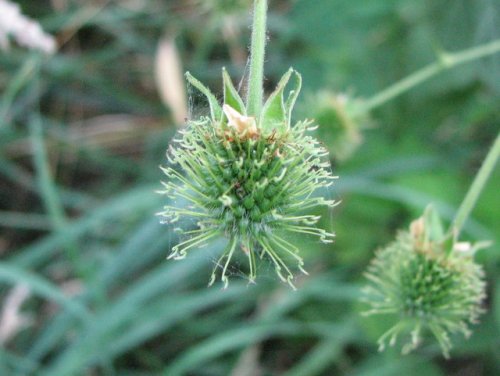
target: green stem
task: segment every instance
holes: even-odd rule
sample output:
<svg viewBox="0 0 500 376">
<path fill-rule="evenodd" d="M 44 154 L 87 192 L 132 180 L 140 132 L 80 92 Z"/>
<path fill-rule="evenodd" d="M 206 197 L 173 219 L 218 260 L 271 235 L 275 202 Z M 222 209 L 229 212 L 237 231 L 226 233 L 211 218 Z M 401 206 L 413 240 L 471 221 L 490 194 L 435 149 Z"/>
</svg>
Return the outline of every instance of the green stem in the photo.
<svg viewBox="0 0 500 376">
<path fill-rule="evenodd" d="M 458 236 L 475 205 L 479 196 L 492 172 L 498 159 L 500 156 L 500 133 L 499 133 L 491 149 L 485 159 L 472 184 L 459 209 L 451 226 L 451 231 L 455 231 L 457 236 Z"/>
<path fill-rule="evenodd" d="M 441 53 L 436 62 L 432 63 L 390 86 L 367 100 L 359 111 L 361 113 L 366 113 L 373 109 L 382 105 L 396 97 L 408 91 L 443 71 L 447 70 L 462 64 L 487 56 L 500 52 L 500 39 L 498 39 L 483 45 L 475 47 L 455 53 Z"/>
<path fill-rule="evenodd" d="M 33 54 L 30 58 L 26 60 L 15 74 L 3 93 L 0 108 L 0 129 L 3 127 L 8 127 L 11 120 L 11 114 L 9 114 L 17 94 L 22 90 L 25 85 L 29 83 L 33 76 L 38 70 L 39 65 L 41 61 L 41 54 Z"/>
<path fill-rule="evenodd" d="M 266 33 L 267 0 L 254 0 L 254 9 L 252 33 L 250 60 L 250 70 L 248 86 L 247 107 L 248 115 L 258 117 L 261 111 L 263 99 L 264 60 L 265 55 Z"/>
<path fill-rule="evenodd" d="M 53 226 L 47 218 L 47 216 L 42 214 L 26 213 L 10 211 L 4 211 L 0 210 L 0 227 L 7 227 L 21 229 L 26 229 L 44 231 L 51 230 Z"/>
</svg>

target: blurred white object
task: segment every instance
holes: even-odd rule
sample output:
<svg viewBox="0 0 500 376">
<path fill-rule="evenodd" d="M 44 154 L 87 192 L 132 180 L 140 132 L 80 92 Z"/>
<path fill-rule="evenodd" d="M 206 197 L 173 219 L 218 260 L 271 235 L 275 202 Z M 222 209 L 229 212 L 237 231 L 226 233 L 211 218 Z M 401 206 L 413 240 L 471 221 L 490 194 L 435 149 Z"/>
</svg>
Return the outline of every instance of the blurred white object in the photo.
<svg viewBox="0 0 500 376">
<path fill-rule="evenodd" d="M 9 46 L 9 35 L 21 46 L 31 49 L 36 49 L 48 54 L 53 54 L 56 50 L 56 42 L 54 37 L 44 32 L 39 24 L 35 21 L 28 18 L 21 13 L 19 5 L 7 0 L 0 0 L 0 49 L 7 49 Z"/>
<path fill-rule="evenodd" d="M 188 113 L 187 104 L 187 99 L 182 64 L 173 38 L 169 37 L 165 37 L 159 43 L 155 64 L 156 78 L 156 82 L 160 96 L 164 104 L 168 106 L 177 125 L 180 126 L 184 124 Z"/>
<path fill-rule="evenodd" d="M 4 345 L 8 340 L 14 336 L 25 327 L 30 324 L 31 319 L 20 311 L 22 304 L 30 297 L 30 291 L 25 285 L 16 285 L 8 294 L 4 302 L 2 311 L 0 313 L 0 347 Z"/>
</svg>

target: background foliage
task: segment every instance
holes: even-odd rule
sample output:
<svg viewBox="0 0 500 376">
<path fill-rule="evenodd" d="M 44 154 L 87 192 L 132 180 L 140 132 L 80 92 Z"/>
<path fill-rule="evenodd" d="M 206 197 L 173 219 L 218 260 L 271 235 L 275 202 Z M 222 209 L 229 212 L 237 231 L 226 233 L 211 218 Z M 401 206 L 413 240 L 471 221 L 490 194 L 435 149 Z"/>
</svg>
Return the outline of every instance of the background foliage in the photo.
<svg viewBox="0 0 500 376">
<path fill-rule="evenodd" d="M 116 1 L 19 1 L 25 13 L 36 19 L 64 45 L 54 57 L 42 59 L 32 53 L 16 48 L 0 53 L 0 293 L 3 303 L 3 326 L 16 286 L 27 285 L 30 295 L 13 315 L 26 321 L 1 344 L 0 374 L 5 375 L 300 375 L 499 375 L 500 367 L 500 251 L 495 244 L 477 257 L 487 271 L 489 299 L 486 303 L 487 312 L 470 340 L 456 339 L 451 361 L 444 361 L 437 346 L 431 342 L 410 356 L 402 357 L 395 349 L 379 354 L 374 341 L 384 330 L 384 320 L 360 318 L 359 288 L 364 284 L 362 273 L 376 248 L 386 244 L 430 203 L 434 203 L 445 218 L 451 219 L 500 125 L 500 55 L 454 69 L 375 110 L 361 146 L 349 160 L 333 161 L 334 172 L 341 177 L 331 194 L 343 202 L 325 219 L 338 235 L 333 245 L 305 242 L 301 245 L 310 276 L 299 281 L 297 293 L 277 281 L 271 268 L 261 271 L 257 285 L 248 286 L 243 274 L 234 269 L 230 289 L 205 288 L 221 242 L 193 253 L 183 262 L 164 261 L 177 237 L 153 215 L 161 209 L 163 198 L 155 193 L 162 175 L 157 166 L 164 162 L 164 153 L 176 129 L 171 110 L 160 101 L 155 85 L 154 62 L 158 41 L 163 34 L 174 37 L 185 68 L 219 91 L 221 67 L 225 65 L 236 79 L 244 75 L 249 34 L 249 2 L 244 0 L 180 1 L 140 0 Z M 397 0 L 371 1 L 271 0 L 266 76 L 270 89 L 290 65 L 303 74 L 305 93 L 300 97 L 302 117 L 315 117 L 314 94 L 321 90 L 367 97 L 435 59 L 435 49 L 460 50 L 499 37 L 499 3 L 493 0 L 428 1 Z M 500 176 L 496 170 L 464 233 L 469 239 L 499 240 L 498 191 Z M 202 103 L 190 101 L 191 112 L 202 112 Z"/>
</svg>

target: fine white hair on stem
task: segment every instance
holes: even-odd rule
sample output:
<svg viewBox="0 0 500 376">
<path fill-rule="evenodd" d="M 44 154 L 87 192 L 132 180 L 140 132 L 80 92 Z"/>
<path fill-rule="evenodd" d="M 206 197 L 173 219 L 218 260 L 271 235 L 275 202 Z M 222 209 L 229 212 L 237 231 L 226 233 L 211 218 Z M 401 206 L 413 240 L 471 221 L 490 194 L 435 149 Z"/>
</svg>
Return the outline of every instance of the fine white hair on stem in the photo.
<svg viewBox="0 0 500 376">
<path fill-rule="evenodd" d="M 45 53 L 50 54 L 54 53 L 57 47 L 55 38 L 49 34 L 45 33 L 39 23 L 23 15 L 18 4 L 5 0 L 0 0 L 0 49 L 9 49 L 9 35 L 21 46 L 31 49 L 39 50 Z"/>
</svg>

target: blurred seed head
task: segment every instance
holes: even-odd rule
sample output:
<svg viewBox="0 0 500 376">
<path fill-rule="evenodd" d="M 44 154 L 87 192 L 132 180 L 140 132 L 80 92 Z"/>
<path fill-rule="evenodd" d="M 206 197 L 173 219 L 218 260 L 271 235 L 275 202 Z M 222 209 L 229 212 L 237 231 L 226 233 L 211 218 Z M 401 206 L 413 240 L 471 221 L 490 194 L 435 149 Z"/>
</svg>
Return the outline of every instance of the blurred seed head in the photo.
<svg viewBox="0 0 500 376">
<path fill-rule="evenodd" d="M 451 335 L 461 333 L 466 337 L 472 335 L 469 326 L 476 323 L 483 310 L 482 303 L 485 298 L 485 286 L 483 268 L 473 260 L 474 246 L 468 243 L 458 242 L 452 238 L 444 236 L 440 228 L 440 223 L 432 209 L 428 209 L 424 215 L 411 224 L 409 230 L 399 232 L 395 241 L 377 252 L 365 274 L 370 283 L 364 290 L 365 300 L 371 308 L 364 315 L 387 315 L 388 319 L 394 320 L 392 327 L 379 338 L 379 349 L 383 350 L 387 344 L 394 346 L 400 336 L 403 343 L 402 352 L 407 353 L 418 347 L 426 333 L 431 333 L 437 340 L 445 357 L 449 357 L 449 352 L 452 346 Z"/>
<path fill-rule="evenodd" d="M 349 159 L 355 152 L 361 144 L 363 139 L 362 134 L 362 130 L 371 126 L 371 121 L 367 114 L 363 114 L 359 111 L 362 101 L 341 93 L 334 93 L 327 91 L 321 91 L 311 96 L 310 96 L 303 107 L 302 111 L 312 117 L 318 125 L 317 135 L 322 141 L 331 153 L 332 157 L 339 161 L 343 161 Z"/>
</svg>

